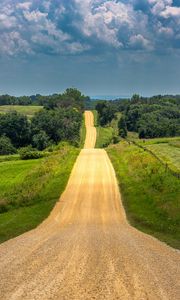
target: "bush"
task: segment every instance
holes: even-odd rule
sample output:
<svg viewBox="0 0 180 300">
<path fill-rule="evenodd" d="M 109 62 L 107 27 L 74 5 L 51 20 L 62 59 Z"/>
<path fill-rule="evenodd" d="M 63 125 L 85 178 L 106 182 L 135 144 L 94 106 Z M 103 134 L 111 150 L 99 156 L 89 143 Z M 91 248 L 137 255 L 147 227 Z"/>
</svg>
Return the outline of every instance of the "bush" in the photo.
<svg viewBox="0 0 180 300">
<path fill-rule="evenodd" d="M 5 136 L 1 136 L 0 139 L 0 155 L 7 155 L 16 153 L 16 150 L 12 144 L 10 139 L 9 138 Z"/>
<path fill-rule="evenodd" d="M 50 140 L 48 136 L 45 131 L 41 130 L 40 132 L 34 135 L 32 139 L 33 145 L 35 147 L 39 150 L 41 151 L 48 147 L 50 144 Z"/>
<path fill-rule="evenodd" d="M 0 213 L 3 213 L 8 211 L 8 205 L 6 200 L 2 199 L 0 199 Z"/>
<path fill-rule="evenodd" d="M 36 151 L 38 150 L 31 147 L 33 146 L 27 146 L 29 147 L 24 147 L 19 150 L 20 158 L 23 160 L 33 159 L 37 159 L 43 157 L 44 155 L 44 153 L 39 151 Z"/>
</svg>

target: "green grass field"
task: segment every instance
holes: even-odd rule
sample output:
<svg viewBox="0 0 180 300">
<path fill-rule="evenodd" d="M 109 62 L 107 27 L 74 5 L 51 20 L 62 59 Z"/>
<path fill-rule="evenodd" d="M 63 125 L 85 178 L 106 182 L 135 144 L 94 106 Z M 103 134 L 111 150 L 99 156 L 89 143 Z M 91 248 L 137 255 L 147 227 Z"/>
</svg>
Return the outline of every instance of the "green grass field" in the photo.
<svg viewBox="0 0 180 300">
<path fill-rule="evenodd" d="M 98 126 L 97 128 L 96 126 L 97 133 L 96 148 L 102 148 L 106 147 L 112 142 L 114 134 L 114 129 L 111 127 L 102 127 Z"/>
<path fill-rule="evenodd" d="M 48 215 L 64 190 L 73 166 L 80 150 L 79 149 L 64 143 L 60 146 L 58 150 L 54 152 L 48 157 L 36 160 L 32 160 L 22 161 L 23 160 L 0 162 L 0 207 L 1 211 L 0 216 L 0 242 L 7 240 L 35 227 L 45 219 Z"/>
<path fill-rule="evenodd" d="M 112 145 L 107 148 L 107 151 L 115 169 L 121 192 L 123 198 L 123 202 L 129 222 L 134 226 L 139 229 L 158 238 L 176 248 L 180 248 L 180 188 L 179 179 L 173 176 L 170 172 L 165 170 L 161 163 L 149 153 L 134 145 L 129 145 L 125 142 L 122 142 L 116 145 Z"/>
<path fill-rule="evenodd" d="M 3 105 L 5 106 L 0 106 L 0 113 L 7 113 L 15 110 L 16 111 L 25 115 L 29 118 L 32 118 L 34 114 L 43 108 L 43 106 L 29 106 L 13 105 Z"/>
<path fill-rule="evenodd" d="M 170 167 L 169 168 L 176 172 L 180 173 L 180 137 L 176 137 L 172 138 L 158 138 L 146 140 L 142 141 L 143 140 L 136 140 L 136 142 L 151 151 L 166 164 Z"/>
</svg>

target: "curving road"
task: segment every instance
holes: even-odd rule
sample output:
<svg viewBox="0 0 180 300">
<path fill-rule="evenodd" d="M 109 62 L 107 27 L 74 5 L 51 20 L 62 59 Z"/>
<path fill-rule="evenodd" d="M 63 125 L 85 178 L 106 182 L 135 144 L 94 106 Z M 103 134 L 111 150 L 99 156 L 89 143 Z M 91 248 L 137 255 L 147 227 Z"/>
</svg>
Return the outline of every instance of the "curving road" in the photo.
<svg viewBox="0 0 180 300">
<path fill-rule="evenodd" d="M 91 112 L 86 112 L 85 116 L 86 120 L 87 134 L 85 148 L 81 152 L 75 164 L 66 189 L 50 215 L 39 227 L 16 238 L 8 241 L 0 245 L 0 299 L 5 300 L 25 299 L 29 300 L 36 299 L 82 300 L 103 299 L 111 300 L 120 299 L 124 300 L 165 299 L 176 300 L 180 299 L 180 271 L 178 263 L 180 263 L 180 252 L 173 249 L 153 238 L 136 230 L 128 224 L 122 204 L 113 168 L 105 150 L 93 149 L 96 138 L 96 131 L 93 125 L 93 116 Z"/>
</svg>

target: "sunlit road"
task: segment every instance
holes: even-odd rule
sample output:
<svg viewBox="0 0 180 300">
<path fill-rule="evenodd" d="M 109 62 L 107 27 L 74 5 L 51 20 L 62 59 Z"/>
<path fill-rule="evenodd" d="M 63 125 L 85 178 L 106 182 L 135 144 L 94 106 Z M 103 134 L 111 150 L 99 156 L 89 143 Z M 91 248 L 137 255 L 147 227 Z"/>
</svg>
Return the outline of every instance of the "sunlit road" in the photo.
<svg viewBox="0 0 180 300">
<path fill-rule="evenodd" d="M 25 299 L 29 300 L 34 299 L 84 300 L 119 299 L 126 300 L 161 299 L 180 300 L 180 271 L 178 263 L 180 263 L 180 253 L 155 239 L 136 230 L 128 224 L 122 204 L 114 171 L 105 150 L 93 149 L 96 141 L 96 130 L 93 125 L 93 116 L 91 112 L 85 112 L 87 132 L 85 147 L 81 152 L 75 164 L 66 189 L 48 219 L 43 222 L 38 228 L 6 242 L 0 246 L 0 300 Z"/>
</svg>

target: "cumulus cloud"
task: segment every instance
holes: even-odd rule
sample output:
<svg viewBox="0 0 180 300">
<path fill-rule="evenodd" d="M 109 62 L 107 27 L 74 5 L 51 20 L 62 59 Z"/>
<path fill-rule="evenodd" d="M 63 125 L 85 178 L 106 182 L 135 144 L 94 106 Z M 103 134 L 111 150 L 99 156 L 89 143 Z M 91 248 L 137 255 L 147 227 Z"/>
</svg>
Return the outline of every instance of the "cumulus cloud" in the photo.
<svg viewBox="0 0 180 300">
<path fill-rule="evenodd" d="M 131 36 L 130 39 L 130 44 L 131 46 L 136 48 L 137 49 L 147 49 L 152 50 L 153 48 L 153 47 L 150 41 L 145 38 L 140 34 L 136 34 L 138 35 Z"/>
<path fill-rule="evenodd" d="M 27 10 L 30 9 L 31 5 L 31 2 L 21 2 L 23 3 L 18 3 L 16 6 L 17 10 L 19 7 L 19 9 L 23 9 Z"/>
<path fill-rule="evenodd" d="M 161 16 L 166 17 L 164 18 L 176 17 L 180 17 L 180 7 L 175 7 L 167 6 L 165 10 L 161 12 Z"/>
<path fill-rule="evenodd" d="M 180 47 L 179 41 L 180 31 L 179 27 L 180 7 L 171 0 L 149 0 L 145 1 L 139 0 L 72 0 L 33 0 L 29 1 L 3 0 L 0 7 L 0 54 L 18 55 L 19 53 L 34 54 L 41 52 L 62 55 L 77 54 L 85 52 L 106 51 L 121 51 L 121 49 L 135 51 L 140 49 L 147 52 L 159 50 L 167 42 L 167 48 Z"/>
</svg>

